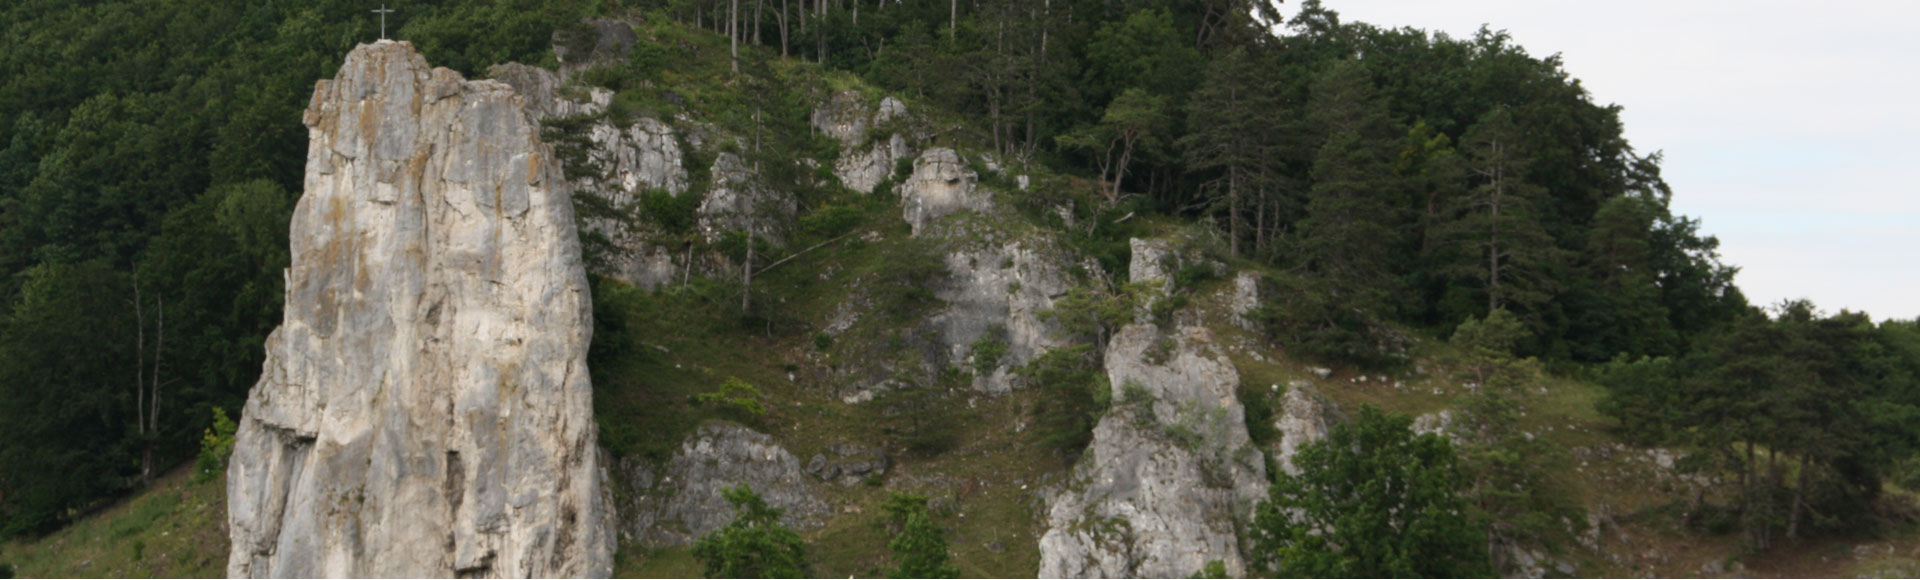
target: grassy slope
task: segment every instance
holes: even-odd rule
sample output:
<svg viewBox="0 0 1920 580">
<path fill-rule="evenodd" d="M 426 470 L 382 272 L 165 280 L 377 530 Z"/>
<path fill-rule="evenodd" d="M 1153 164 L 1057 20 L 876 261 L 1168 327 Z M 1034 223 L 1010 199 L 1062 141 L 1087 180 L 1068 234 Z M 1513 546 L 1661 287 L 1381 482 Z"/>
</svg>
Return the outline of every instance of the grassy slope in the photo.
<svg viewBox="0 0 1920 580">
<path fill-rule="evenodd" d="M 226 499 L 224 477 L 217 477 L 207 482 L 194 482 L 189 464 L 162 476 L 150 489 L 92 515 L 50 535 L 32 541 L 10 542 L 0 549 L 0 561 L 14 564 L 18 577 L 174 577 L 201 578 L 224 577 L 229 544 L 224 524 Z"/>
</svg>

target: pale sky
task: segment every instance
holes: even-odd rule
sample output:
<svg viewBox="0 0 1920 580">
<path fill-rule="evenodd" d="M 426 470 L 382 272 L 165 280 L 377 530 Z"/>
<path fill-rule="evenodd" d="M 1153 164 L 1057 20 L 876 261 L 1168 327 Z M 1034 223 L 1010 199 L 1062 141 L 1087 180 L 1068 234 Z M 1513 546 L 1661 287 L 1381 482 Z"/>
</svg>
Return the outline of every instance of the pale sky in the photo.
<svg viewBox="0 0 1920 580">
<path fill-rule="evenodd" d="M 1581 81 L 1597 104 L 1620 104 L 1630 144 L 1641 153 L 1664 150 L 1663 176 L 1674 189 L 1673 211 L 1702 220 L 1701 232 L 1720 237 L 1722 261 L 1741 267 L 1736 283 L 1756 306 L 1807 297 L 1825 311 L 1867 311 L 1877 320 L 1920 317 L 1920 32 L 1920 2 L 1851 0 L 1821 2 L 1669 0 L 1566 2 L 1531 0 L 1321 0 L 1343 20 L 1391 28 L 1412 27 L 1468 39 L 1483 24 L 1502 29 L 1536 58 L 1560 53 L 1566 70 Z M 1289 16 L 1299 8 L 1299 0 L 1282 5 Z"/>
</svg>

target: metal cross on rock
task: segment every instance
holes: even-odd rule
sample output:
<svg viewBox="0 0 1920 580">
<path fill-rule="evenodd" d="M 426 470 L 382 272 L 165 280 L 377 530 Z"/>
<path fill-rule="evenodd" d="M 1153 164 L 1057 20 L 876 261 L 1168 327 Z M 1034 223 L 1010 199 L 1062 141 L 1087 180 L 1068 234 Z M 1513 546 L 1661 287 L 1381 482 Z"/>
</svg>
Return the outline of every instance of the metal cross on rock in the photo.
<svg viewBox="0 0 1920 580">
<path fill-rule="evenodd" d="M 387 8 L 383 3 L 380 9 L 370 11 L 381 15 L 381 30 L 380 39 L 386 39 L 385 26 L 386 15 L 394 12 L 394 10 Z"/>
</svg>

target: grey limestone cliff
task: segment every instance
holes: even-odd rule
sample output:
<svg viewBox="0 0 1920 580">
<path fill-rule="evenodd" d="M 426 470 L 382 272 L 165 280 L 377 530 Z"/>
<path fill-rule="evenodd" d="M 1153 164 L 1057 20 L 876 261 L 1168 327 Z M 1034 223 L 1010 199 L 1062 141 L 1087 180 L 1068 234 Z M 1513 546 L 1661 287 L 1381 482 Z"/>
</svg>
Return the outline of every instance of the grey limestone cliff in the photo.
<svg viewBox="0 0 1920 580">
<path fill-rule="evenodd" d="M 614 545 L 585 364 L 592 329 L 590 303 L 566 182 L 515 91 L 504 82 L 464 80 L 456 71 L 430 67 L 408 42 L 382 41 L 352 50 L 334 79 L 318 83 L 304 118 L 311 139 L 304 192 L 293 215 L 284 322 L 269 338 L 263 376 L 248 396 L 228 474 L 232 577 L 609 576 Z"/>
<path fill-rule="evenodd" d="M 841 143 L 841 154 L 834 167 L 835 174 L 848 189 L 870 194 L 876 186 L 892 174 L 897 161 L 914 155 L 907 137 L 900 132 L 880 132 L 894 121 L 907 119 L 906 104 L 887 96 L 871 111 L 856 91 L 840 91 L 814 110 L 811 120 L 813 126 Z"/>
<path fill-rule="evenodd" d="M 1236 577 L 1248 573 L 1237 531 L 1246 523 L 1255 502 L 1263 498 L 1267 472 L 1262 454 L 1253 446 L 1245 428 L 1245 411 L 1236 396 L 1239 375 L 1205 328 L 1168 322 L 1169 329 L 1150 322 L 1137 322 L 1120 329 L 1109 342 L 1103 358 L 1115 406 L 1095 425 L 1093 440 L 1063 489 L 1053 493 L 1044 516 L 1048 529 L 1040 540 L 1042 578 L 1187 577 L 1217 559 Z M 1167 252 L 1163 243 L 1134 243 L 1132 283 L 1162 284 L 1167 276 L 1166 268 L 1144 266 L 1159 263 Z"/>
</svg>

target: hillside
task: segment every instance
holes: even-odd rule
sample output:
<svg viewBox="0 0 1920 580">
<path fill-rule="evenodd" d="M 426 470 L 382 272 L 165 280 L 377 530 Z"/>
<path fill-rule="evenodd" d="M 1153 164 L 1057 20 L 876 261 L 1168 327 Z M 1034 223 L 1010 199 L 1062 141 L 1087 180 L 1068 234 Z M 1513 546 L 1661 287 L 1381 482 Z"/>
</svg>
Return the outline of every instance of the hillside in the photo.
<svg viewBox="0 0 1920 580">
<path fill-rule="evenodd" d="M 895 571 L 886 505 L 894 494 L 922 495 L 963 576 L 1188 576 L 1217 561 L 1233 576 L 1271 574 L 1251 551 L 1250 513 L 1301 450 L 1369 405 L 1404 415 L 1457 448 L 1499 573 L 1518 576 L 1701 577 L 1907 576 L 1920 569 L 1920 514 L 1909 487 L 1920 483 L 1920 326 L 1796 304 L 1749 306 L 1697 220 L 1671 214 L 1658 153 L 1640 154 L 1621 136 L 1617 107 L 1597 105 L 1555 58 L 1534 58 L 1496 31 L 1463 40 L 1349 22 L 1314 1 L 1278 35 L 1258 32 L 1264 3 L 952 5 L 853 2 L 755 8 L 735 51 L 712 3 L 578 3 L 534 12 L 503 4 L 421 8 L 393 28 L 430 62 L 510 86 L 564 166 L 591 281 L 593 410 L 618 519 L 617 577 L 693 577 L 703 572 L 689 545 L 732 519 L 721 488 L 750 485 L 802 536 L 815 576 L 881 576 Z M 0 325 L 0 460 L 1 559 L 22 575 L 216 576 L 226 558 L 225 485 L 162 469 L 191 457 L 214 408 L 235 409 L 260 372 L 265 332 L 280 320 L 289 216 L 303 183 L 297 114 L 314 79 L 330 77 L 361 29 L 316 23 L 359 8 L 324 3 L 224 17 L 255 44 L 193 39 L 166 59 L 100 36 L 90 46 L 124 66 L 161 59 L 167 72 L 85 71 L 84 60 L 11 51 L 0 96 L 0 266 L 7 309 Z M 8 47 L 35 39 L 23 22 L 81 30 L 143 8 L 186 22 L 206 7 L 182 0 L 9 14 Z M 35 91 L 31 82 L 94 74 L 129 78 L 96 94 Z M 167 108 L 166 94 L 232 110 L 217 116 Z M 145 175 L 115 162 L 167 152 Z M 142 134 L 144 122 L 188 137 Z"/>
</svg>

